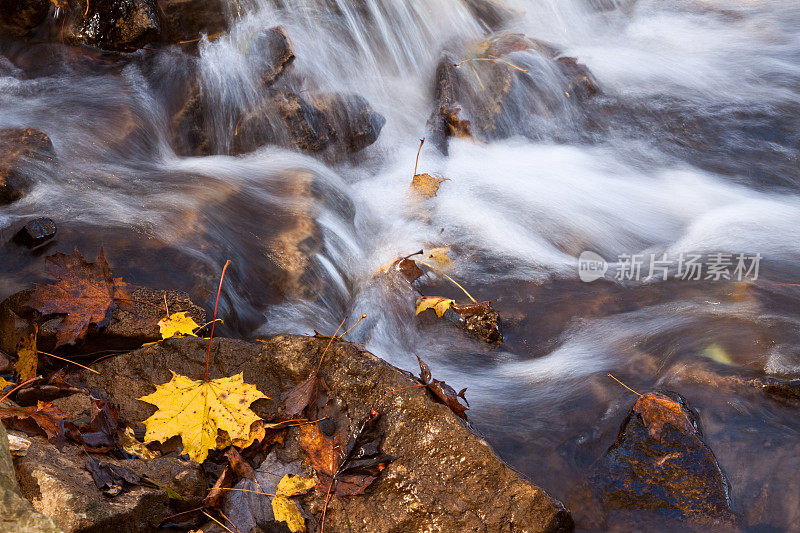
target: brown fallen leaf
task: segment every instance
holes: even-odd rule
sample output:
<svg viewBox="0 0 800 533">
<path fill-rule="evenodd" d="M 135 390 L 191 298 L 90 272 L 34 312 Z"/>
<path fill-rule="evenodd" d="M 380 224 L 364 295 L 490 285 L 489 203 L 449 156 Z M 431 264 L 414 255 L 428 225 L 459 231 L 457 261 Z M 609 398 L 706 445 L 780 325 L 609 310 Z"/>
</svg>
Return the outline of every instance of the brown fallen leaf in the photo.
<svg viewBox="0 0 800 533">
<path fill-rule="evenodd" d="M 420 380 L 439 400 L 450 408 L 453 413 L 467 421 L 466 411 L 470 408 L 465 396 L 466 388 L 457 393 L 454 389 L 443 381 L 433 379 L 429 366 L 418 356 L 417 357 L 420 368 Z M 459 398 L 463 400 L 466 405 L 461 404 Z"/>
<path fill-rule="evenodd" d="M 432 198 L 436 195 L 442 183 L 448 179 L 445 178 L 424 173 L 421 174 L 415 174 L 412 179 L 410 190 L 415 194 L 424 198 Z"/>
<path fill-rule="evenodd" d="M 503 339 L 500 327 L 500 319 L 499 315 L 493 308 L 490 301 L 463 303 L 462 304 L 456 303 L 452 305 L 452 309 L 460 316 L 465 328 L 468 331 L 479 337 L 487 343 L 501 343 Z"/>
<path fill-rule="evenodd" d="M 120 446 L 127 454 L 138 457 L 144 460 L 151 460 L 159 456 L 158 452 L 151 450 L 135 437 L 133 429 L 129 427 L 126 427 L 118 433 L 118 437 Z"/>
<path fill-rule="evenodd" d="M 64 315 L 56 330 L 56 347 L 74 343 L 85 337 L 91 324 L 101 327 L 106 325 L 115 306 L 115 299 L 127 299 L 126 284 L 119 278 L 113 278 L 102 249 L 95 263 L 88 263 L 76 248 L 72 255 L 58 253 L 46 258 L 48 272 L 58 280 L 54 283 L 38 285 L 26 304 L 44 315 Z"/>
<path fill-rule="evenodd" d="M 332 478 L 335 474 L 339 467 L 338 452 L 344 444 L 343 440 L 340 435 L 327 436 L 321 430 L 318 423 L 304 425 L 299 427 L 300 443 L 302 448 L 308 456 L 309 464 L 318 472 Z"/>
<path fill-rule="evenodd" d="M 128 468 L 105 461 L 99 460 L 92 456 L 88 456 L 85 467 L 90 473 L 97 488 L 102 491 L 105 496 L 110 497 L 115 497 L 129 489 L 130 487 L 142 485 L 154 488 L 158 486 L 134 472 Z"/>
<path fill-rule="evenodd" d="M 0 408 L 0 419 L 10 427 L 17 428 L 28 433 L 36 433 L 40 431 L 46 436 L 48 440 L 59 448 L 66 444 L 67 439 L 71 438 L 77 442 L 81 442 L 80 434 L 77 428 L 69 419 L 68 415 L 50 404 L 40 402 L 37 406 Z"/>
<path fill-rule="evenodd" d="M 23 335 L 17 345 L 17 353 L 18 359 L 15 364 L 14 368 L 19 377 L 19 381 L 22 382 L 29 380 L 37 375 L 38 363 L 37 340 L 38 326 L 33 324 L 29 332 Z"/>
<path fill-rule="evenodd" d="M 306 408 L 309 405 L 315 401 L 318 391 L 323 384 L 321 378 L 314 372 L 310 377 L 305 380 L 292 389 L 284 399 L 282 403 L 288 415 L 293 416 L 301 414 Z"/>
<path fill-rule="evenodd" d="M 654 392 L 641 395 L 632 409 L 640 415 L 644 424 L 651 438 L 660 440 L 664 425 L 669 424 L 678 429 L 690 433 L 694 433 L 694 427 L 685 410 L 678 402 L 663 394 Z"/>
<path fill-rule="evenodd" d="M 91 397 L 91 417 L 89 423 L 84 426 L 78 427 L 84 446 L 88 451 L 101 453 L 108 452 L 117 448 L 120 444 L 118 436 L 119 430 L 119 409 L 114 405 L 107 401 Z"/>
<path fill-rule="evenodd" d="M 223 501 L 228 491 L 226 489 L 232 486 L 234 479 L 234 473 L 231 467 L 227 465 L 208 494 L 203 501 L 203 506 L 210 508 L 221 508 L 224 502 Z"/>
<path fill-rule="evenodd" d="M 255 472 L 251 464 L 245 460 L 239 452 L 234 447 L 229 447 L 225 452 L 225 456 L 228 461 L 230 466 L 236 475 L 240 478 L 250 479 L 252 481 L 256 481 Z"/>
<path fill-rule="evenodd" d="M 440 107 L 440 115 L 444 120 L 444 122 L 447 127 L 446 133 L 448 136 L 460 138 L 467 138 L 472 137 L 470 121 L 462 119 L 458 116 L 462 110 L 458 107 L 449 107 L 444 105 Z"/>
</svg>

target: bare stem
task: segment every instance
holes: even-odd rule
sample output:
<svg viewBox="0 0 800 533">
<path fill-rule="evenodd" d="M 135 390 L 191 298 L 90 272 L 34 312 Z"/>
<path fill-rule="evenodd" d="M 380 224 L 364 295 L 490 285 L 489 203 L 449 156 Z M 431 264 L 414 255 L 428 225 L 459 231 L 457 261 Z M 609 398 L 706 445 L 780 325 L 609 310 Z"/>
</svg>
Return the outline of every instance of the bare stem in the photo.
<svg viewBox="0 0 800 533">
<path fill-rule="evenodd" d="M 315 375 L 319 373 L 323 359 L 334 339 L 336 339 L 339 331 L 345 322 L 347 317 L 345 317 L 342 321 L 334 334 L 330 339 L 320 359 L 317 367 L 315 371 Z"/>
<path fill-rule="evenodd" d="M 367 315 L 366 314 L 362 314 L 362 315 L 355 324 L 346 331 L 339 336 L 340 340 L 342 338 L 355 328 L 363 319 L 367 317 Z"/>
<path fill-rule="evenodd" d="M 423 260 L 416 260 L 420 263 L 437 272 L 445 277 L 465 293 L 468 298 L 474 303 L 478 303 L 476 299 L 460 284 L 448 275 L 436 267 L 430 264 Z"/>
<path fill-rule="evenodd" d="M 420 138 L 420 143 L 416 157 L 414 173 L 414 177 L 415 176 L 417 175 L 417 171 L 418 163 L 422 146 L 423 146 L 425 139 L 426 138 L 422 138 L 421 140 Z"/>
<path fill-rule="evenodd" d="M 209 381 L 209 371 L 210 353 L 214 332 L 214 328 L 217 318 L 217 312 L 221 289 L 225 274 L 226 271 L 231 262 L 230 260 L 227 260 L 223 268 L 218 289 L 218 291 L 215 304 L 214 313 L 207 352 L 205 375 L 205 382 Z"/>
<path fill-rule="evenodd" d="M 50 353 L 44 352 L 40 350 L 37 350 L 37 353 L 49 356 L 50 357 L 73 364 L 96 374 L 100 375 L 100 372 L 76 362 Z"/>
<path fill-rule="evenodd" d="M 621 385 L 628 390 L 632 392 L 642 398 L 642 394 L 634 390 L 625 384 L 610 373 L 606 374 L 613 379 Z"/>
</svg>

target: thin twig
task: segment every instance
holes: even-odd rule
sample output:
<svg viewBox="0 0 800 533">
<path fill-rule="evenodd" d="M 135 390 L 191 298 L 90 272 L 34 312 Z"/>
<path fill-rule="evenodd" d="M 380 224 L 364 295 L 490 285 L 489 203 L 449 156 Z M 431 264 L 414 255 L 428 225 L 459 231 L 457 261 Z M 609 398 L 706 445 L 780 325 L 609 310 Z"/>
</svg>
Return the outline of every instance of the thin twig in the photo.
<svg viewBox="0 0 800 533">
<path fill-rule="evenodd" d="M 335 482 L 335 475 L 332 479 L 327 492 L 322 514 L 320 528 L 320 533 L 324 533 L 324 526 L 326 513 L 327 509 L 331 496 L 331 491 Z"/>
<path fill-rule="evenodd" d="M 231 262 L 230 260 L 227 260 L 223 268 L 218 289 L 215 305 L 211 331 L 209 341 L 207 352 L 205 375 L 205 381 L 208 382 L 209 380 L 209 370 L 210 354 L 211 346 L 213 338 L 214 330 L 214 326 L 216 322 L 217 316 L 217 312 L 221 289 L 225 274 L 226 271 Z"/>
<path fill-rule="evenodd" d="M 236 531 L 237 533 L 241 533 L 241 532 L 238 528 L 222 511 L 218 510 L 216 511 L 227 521 L 231 524 Z"/>
<path fill-rule="evenodd" d="M 216 519 L 208 513 L 205 511 L 203 511 L 203 514 L 219 525 L 224 529 L 230 533 L 234 533 L 231 529 L 226 526 L 221 522 Z"/>
<path fill-rule="evenodd" d="M 167 301 L 166 291 L 164 291 L 163 294 L 164 301 L 166 313 L 166 317 L 169 317 L 170 315 L 170 314 Z"/>
<path fill-rule="evenodd" d="M 491 61 L 493 62 L 498 61 L 518 70 L 525 73 L 529 72 L 528 70 L 520 67 L 501 58 L 498 58 L 494 56 L 491 56 L 486 58 L 472 58 L 464 60 L 454 64 L 455 67 L 458 67 L 464 63 L 475 61 Z"/>
<path fill-rule="evenodd" d="M 345 322 L 347 317 L 345 317 L 342 321 L 334 334 L 329 341 L 326 347 L 321 356 L 317 367 L 315 371 L 315 375 L 319 373 L 323 359 L 334 339 L 336 339 L 339 331 Z"/>
<path fill-rule="evenodd" d="M 275 494 L 268 493 L 260 491 L 258 491 L 247 489 L 238 488 L 232 487 L 234 488 L 217 487 L 216 490 L 238 491 L 257 494 L 275 497 Z"/>
<path fill-rule="evenodd" d="M 367 314 L 362 314 L 362 315 L 355 324 L 341 335 L 338 337 L 341 339 L 356 327 L 363 319 L 367 317 Z"/>
<path fill-rule="evenodd" d="M 422 264 L 444 276 L 465 293 L 473 303 L 478 303 L 476 299 L 461 285 L 448 275 L 436 267 L 430 264 L 425 261 L 420 259 L 416 261 Z"/>
<path fill-rule="evenodd" d="M 640 397 L 644 396 L 643 395 L 629 387 L 610 373 L 606 374 L 616 381 L 621 385 L 628 390 L 632 392 Z"/>
<path fill-rule="evenodd" d="M 420 138 L 420 143 L 416 157 L 414 173 L 414 177 L 415 176 L 417 175 L 417 171 L 418 163 L 422 146 L 423 146 L 425 139 L 426 138 L 422 138 L 421 140 Z"/>
<path fill-rule="evenodd" d="M 56 359 L 70 363 L 80 367 L 84 369 L 94 373 L 100 375 L 100 372 L 76 362 L 50 353 L 44 352 L 40 350 L 37 350 L 37 354 L 38 353 L 52 357 Z"/>
</svg>

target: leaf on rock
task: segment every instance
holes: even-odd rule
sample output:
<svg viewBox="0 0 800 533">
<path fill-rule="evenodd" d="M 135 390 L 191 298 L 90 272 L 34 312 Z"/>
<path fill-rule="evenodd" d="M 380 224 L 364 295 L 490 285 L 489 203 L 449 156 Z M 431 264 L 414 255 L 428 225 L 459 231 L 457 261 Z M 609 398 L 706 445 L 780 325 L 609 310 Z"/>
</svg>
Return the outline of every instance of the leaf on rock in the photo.
<svg viewBox="0 0 800 533">
<path fill-rule="evenodd" d="M 421 277 L 424 273 L 419 267 L 415 261 L 408 258 L 396 257 L 395 259 L 383 265 L 376 271 L 375 275 L 382 273 L 388 273 L 394 271 L 398 271 L 411 283 L 412 283 Z"/>
<path fill-rule="evenodd" d="M 466 411 L 470 408 L 465 396 L 466 388 L 457 393 L 453 388 L 442 381 L 433 378 L 429 366 L 417 355 L 420 368 L 420 380 L 439 400 L 450 408 L 453 413 L 467 421 Z M 459 399 L 463 399 L 466 405 L 461 404 Z"/>
<path fill-rule="evenodd" d="M 114 497 L 119 495 L 132 486 L 137 486 L 141 485 L 154 486 L 153 483 L 140 476 L 128 468 L 105 461 L 101 461 L 89 455 L 85 464 L 85 468 L 89 471 L 97 488 L 102 491 L 105 496 Z"/>
<path fill-rule="evenodd" d="M 68 437 L 81 443 L 80 435 L 77 428 L 70 422 L 67 414 L 48 403 L 39 402 L 37 406 L 0 408 L 0 420 L 29 433 L 34 433 L 38 430 L 44 433 L 48 440 L 58 447 L 64 446 Z"/>
<path fill-rule="evenodd" d="M 120 446 L 127 454 L 138 457 L 143 460 L 152 460 L 159 456 L 158 452 L 151 450 L 143 443 L 136 439 L 133 429 L 129 427 L 126 427 L 118 433 L 118 437 Z"/>
<path fill-rule="evenodd" d="M 632 409 L 641 415 L 644 424 L 651 438 L 660 440 L 664 425 L 669 424 L 678 429 L 690 433 L 694 433 L 694 427 L 687 413 L 680 403 L 661 393 L 652 392 L 640 396 Z"/>
<path fill-rule="evenodd" d="M 414 193 L 424 198 L 432 198 L 436 195 L 442 182 L 446 181 L 448 179 L 439 176 L 435 176 L 425 173 L 423 173 L 414 175 L 409 189 Z"/>
<path fill-rule="evenodd" d="M 308 405 L 315 401 L 319 389 L 321 385 L 321 380 L 316 373 L 315 373 L 292 389 L 282 402 L 289 416 L 299 415 L 305 410 Z"/>
<path fill-rule="evenodd" d="M 118 408 L 109 402 L 95 398 L 91 398 L 91 417 L 89 423 L 85 426 L 79 427 L 81 438 L 85 447 L 89 451 L 101 453 L 113 450 L 119 446 L 118 431 L 119 433 L 119 412 Z"/>
<path fill-rule="evenodd" d="M 38 364 L 37 339 L 38 326 L 34 324 L 31 330 L 22 336 L 17 345 L 17 353 L 18 359 L 15 364 L 14 368 L 19 377 L 21 383 L 37 376 Z"/>
<path fill-rule="evenodd" d="M 57 9 L 61 9 L 68 10 L 69 8 L 69 4 L 68 0 L 50 0 L 50 3 Z"/>
<path fill-rule="evenodd" d="M 166 339 L 174 337 L 180 338 L 186 336 L 198 336 L 193 332 L 200 327 L 191 317 L 187 317 L 185 312 L 176 312 L 165 318 L 161 319 L 158 323 L 162 339 Z"/>
<path fill-rule="evenodd" d="M 106 325 L 115 306 L 115 298 L 127 298 L 126 285 L 120 278 L 113 278 L 102 250 L 95 263 L 88 263 L 77 249 L 70 255 L 58 253 L 46 258 L 48 272 L 59 280 L 54 283 L 43 285 L 39 283 L 26 304 L 45 315 L 65 314 L 56 330 L 56 348 L 65 345 L 72 344 L 85 337 L 91 324 L 101 327 Z"/>
<path fill-rule="evenodd" d="M 414 314 L 418 315 L 424 311 L 432 308 L 440 318 L 444 316 L 445 312 L 449 309 L 456 303 L 455 300 L 442 297 L 432 296 L 434 297 L 419 297 L 417 300 L 416 313 Z"/>
<path fill-rule="evenodd" d="M 299 508 L 295 502 L 289 499 L 290 497 L 297 496 L 304 494 L 316 486 L 316 482 L 312 479 L 296 475 L 286 474 L 279 482 L 277 487 L 276 494 L 272 501 L 272 507 L 275 520 L 279 522 L 285 522 L 289 528 L 293 533 L 306 532 L 305 520 L 301 513 Z"/>
<path fill-rule="evenodd" d="M 6 388 L 12 385 L 14 384 L 10 382 L 1 377 L 0 378 L 0 391 L 2 391 Z"/>
<path fill-rule="evenodd" d="M 233 376 L 206 381 L 195 380 L 172 372 L 173 376 L 170 382 L 156 386 L 156 391 L 139 399 L 157 406 L 158 410 L 144 422 L 146 426 L 145 443 L 158 441 L 163 442 L 174 436 L 181 436 L 184 452 L 200 464 L 204 461 L 209 450 L 217 447 L 217 435 L 219 430 L 226 432 L 231 441 L 245 448 L 257 438 L 251 432 L 251 425 L 260 419 L 249 407 L 255 400 L 268 398 L 254 386 L 244 382 L 242 373 Z"/>
<path fill-rule="evenodd" d="M 320 429 L 319 424 L 315 423 L 303 425 L 299 427 L 300 439 L 301 446 L 306 453 L 308 457 L 310 465 L 318 472 L 324 474 L 329 477 L 333 477 L 339 467 L 338 454 L 338 450 L 342 448 L 343 440 L 338 434 L 331 437 L 325 435 Z"/>
</svg>

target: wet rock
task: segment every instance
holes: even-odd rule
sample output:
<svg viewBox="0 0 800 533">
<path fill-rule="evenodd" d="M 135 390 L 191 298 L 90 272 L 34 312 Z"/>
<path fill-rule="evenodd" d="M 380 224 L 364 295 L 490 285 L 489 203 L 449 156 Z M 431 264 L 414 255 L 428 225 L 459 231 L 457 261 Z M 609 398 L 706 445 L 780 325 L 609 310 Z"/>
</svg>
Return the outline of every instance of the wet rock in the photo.
<svg viewBox="0 0 800 533">
<path fill-rule="evenodd" d="M 51 3 L 47 0 L 0 0 L 0 27 L 13 35 L 19 36 L 39 26 L 46 19 Z"/>
<path fill-rule="evenodd" d="M 37 162 L 48 162 L 55 158 L 54 148 L 48 136 L 42 131 L 31 128 L 24 129 L 8 129 L 0 130 L 0 205 L 12 202 L 22 197 L 32 184 L 27 172 L 27 165 Z"/>
<path fill-rule="evenodd" d="M 74 347 L 67 347 L 64 353 L 78 355 L 98 352 L 123 350 L 136 348 L 147 342 L 154 342 L 161 339 L 158 321 L 166 315 L 165 298 L 170 313 L 184 311 L 199 324 L 205 324 L 205 311 L 193 303 L 186 294 L 175 291 L 160 291 L 141 287 L 129 286 L 131 301 L 117 301 L 108 326 L 102 329 L 92 326 L 84 342 Z M 25 305 L 32 291 L 24 290 L 11 296 L 0 304 L 0 349 L 10 354 L 15 354 L 17 344 L 23 334 L 28 331 L 33 322 L 39 322 L 38 345 L 44 351 L 52 352 L 55 345 L 56 327 L 61 319 L 45 317 L 44 322 L 39 314 Z"/>
<path fill-rule="evenodd" d="M 18 533 L 55 533 L 61 531 L 52 519 L 36 511 L 31 504 L 23 497 L 17 484 L 13 462 L 9 449 L 8 435 L 4 426 L 0 422 L 0 530 Z"/>
<path fill-rule="evenodd" d="M 158 0 L 158 4 L 163 14 L 163 30 L 168 40 L 173 43 L 182 43 L 196 41 L 204 34 L 212 37 L 228 30 L 229 24 L 225 3 L 221 0 Z"/>
<path fill-rule="evenodd" d="M 273 85 L 281 75 L 291 64 L 295 58 L 294 49 L 285 28 L 281 25 L 263 31 L 256 38 L 251 47 L 253 54 L 259 54 L 255 59 L 257 70 L 261 72 L 261 80 L 266 87 Z"/>
<path fill-rule="evenodd" d="M 381 413 L 384 435 L 382 450 L 396 458 L 364 494 L 351 498 L 334 498 L 327 509 L 325 530 L 370 532 L 435 530 L 444 532 L 481 531 L 567 531 L 573 526 L 569 513 L 543 490 L 523 480 L 499 460 L 486 442 L 475 435 L 444 405 L 436 402 L 428 390 L 412 387 L 419 382 L 352 343 L 334 341 L 323 360 L 320 374 L 351 420 L 358 420 L 373 407 Z M 96 368 L 102 375 L 80 373 L 87 386 L 107 392 L 120 404 L 120 420 L 138 427 L 153 411 L 154 407 L 136 399 L 153 391 L 153 384 L 170 380 L 170 369 L 193 378 L 204 375 L 205 340 L 179 338 L 103 361 Z M 275 400 L 311 373 L 328 343 L 328 339 L 285 335 L 273 337 L 258 344 L 229 339 L 215 339 L 211 349 L 212 378 L 244 371 L 244 379 Z M 295 428 L 290 431 L 280 458 L 285 465 L 303 459 Z M 258 401 L 252 408 L 270 420 L 286 418 L 274 401 Z M 303 498 L 304 508 L 318 521 L 325 496 L 314 493 Z"/>
<path fill-rule="evenodd" d="M 366 99 L 359 95 L 351 94 L 344 95 L 338 94 L 328 94 L 319 96 L 313 99 L 314 106 L 321 111 L 328 117 L 336 132 L 336 138 L 343 145 L 345 150 L 351 153 L 359 151 L 374 143 L 377 139 L 386 121 L 384 117 L 375 111 Z"/>
<path fill-rule="evenodd" d="M 153 531 L 163 519 L 182 510 L 196 507 L 205 494 L 205 481 L 199 466 L 194 462 L 173 457 L 161 457 L 146 461 L 137 459 L 119 460 L 106 455 L 97 455 L 97 459 L 131 470 L 138 476 L 152 481 L 155 486 L 131 486 L 113 498 L 106 496 L 97 487 L 90 473 L 86 468 L 87 454 L 81 447 L 69 445 L 60 450 L 42 437 L 33 437 L 26 456 L 15 458 L 14 465 L 22 494 L 31 502 L 36 510 L 54 519 L 65 532 L 148 531 Z M 182 500 L 171 500 L 167 488 L 180 496 Z"/>
<path fill-rule="evenodd" d="M 54 238 L 57 231 L 56 223 L 51 219 L 46 217 L 42 217 L 31 221 L 26 224 L 15 234 L 14 241 L 30 248 L 36 247 Z"/>
<path fill-rule="evenodd" d="M 133 51 L 159 39 L 162 25 L 160 12 L 156 0 L 78 0 L 71 3 L 63 29 L 63 40 L 71 44 L 88 45 L 112 51 Z"/>
<path fill-rule="evenodd" d="M 434 89 L 434 110 L 428 124 L 432 141 L 442 152 L 446 153 L 448 137 L 471 135 L 483 140 L 497 139 L 520 134 L 534 137 L 542 135 L 547 125 L 541 118 L 569 117 L 572 108 L 584 99 L 598 93 L 598 88 L 590 72 L 574 58 L 566 57 L 553 45 L 520 34 L 504 33 L 455 51 L 446 51 L 437 67 Z"/>
<path fill-rule="evenodd" d="M 171 140 L 171 145 L 176 154 L 182 156 L 203 156 L 212 154 L 212 141 L 206 124 L 207 108 L 198 83 L 193 83 L 187 91 L 187 96 L 183 104 L 173 115 L 170 122 Z"/>
<path fill-rule="evenodd" d="M 640 520 L 658 520 L 673 528 L 695 526 L 732 527 L 736 520 L 731 504 L 729 483 L 710 448 L 705 444 L 697 418 L 680 396 L 650 393 L 640 398 L 625 420 L 615 442 L 595 466 L 591 480 L 603 508 L 613 516 L 615 522 L 628 524 L 632 528 Z"/>
<path fill-rule="evenodd" d="M 475 18 L 479 20 L 484 27 L 491 31 L 495 31 L 499 29 L 514 17 L 515 12 L 498 2 L 491 0 L 464 0 L 467 6 Z"/>
</svg>

